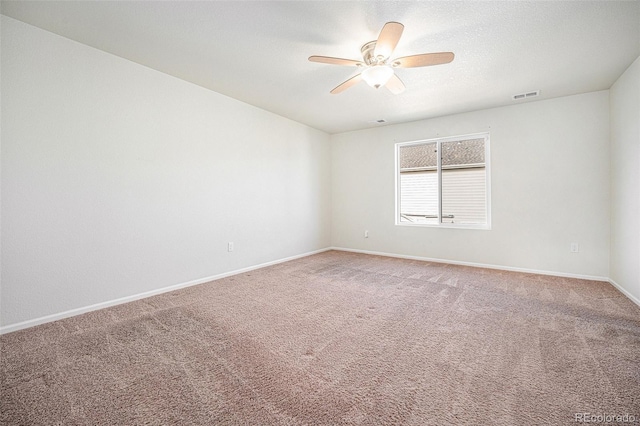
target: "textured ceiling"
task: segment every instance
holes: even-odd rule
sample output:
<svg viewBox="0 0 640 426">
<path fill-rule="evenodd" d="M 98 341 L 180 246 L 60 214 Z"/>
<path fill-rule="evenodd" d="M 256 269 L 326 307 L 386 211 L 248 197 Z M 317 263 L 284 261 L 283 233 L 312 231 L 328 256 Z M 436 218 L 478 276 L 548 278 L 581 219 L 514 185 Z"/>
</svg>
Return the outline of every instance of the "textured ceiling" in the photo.
<svg viewBox="0 0 640 426">
<path fill-rule="evenodd" d="M 397 123 L 510 104 L 512 95 L 533 90 L 542 90 L 536 100 L 607 89 L 640 54 L 640 1 L 511 1 L 507 2 L 445 1 L 404 2 L 388 1 L 347 2 L 279 1 L 159 1 L 78 1 L 2 1 L 3 14 L 218 92 L 330 133 L 335 133 L 378 126 L 375 120 Z M 408 89 L 397 96 L 383 88 L 376 90 L 362 83 L 338 95 L 330 95 L 329 90 L 358 72 L 355 68 L 312 63 L 307 60 L 310 54 L 360 59 L 360 46 L 375 39 L 386 21 L 397 21 L 405 24 L 405 31 L 393 57 L 450 50 L 457 55 L 452 63 L 430 67 L 396 70 Z"/>
</svg>

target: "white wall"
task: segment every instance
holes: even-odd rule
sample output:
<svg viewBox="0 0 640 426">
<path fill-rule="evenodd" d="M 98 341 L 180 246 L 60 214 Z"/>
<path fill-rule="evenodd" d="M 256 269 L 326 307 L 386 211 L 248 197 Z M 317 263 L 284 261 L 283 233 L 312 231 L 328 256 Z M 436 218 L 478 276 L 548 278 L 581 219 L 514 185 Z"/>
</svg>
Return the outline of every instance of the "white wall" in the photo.
<svg viewBox="0 0 640 426">
<path fill-rule="evenodd" d="M 131 62 L 2 16 L 1 219 L 1 325 L 7 327 L 23 322 L 328 247 L 330 242 L 330 146 L 327 134 Z M 235 242 L 235 252 L 227 253 L 228 241 Z"/>
<path fill-rule="evenodd" d="M 638 58 L 617 81 L 610 90 L 611 116 L 611 241 L 610 278 L 640 302 L 640 131 L 640 58 Z"/>
<path fill-rule="evenodd" d="M 608 277 L 609 231 L 609 91 L 598 92 L 529 103 L 347 133 L 332 135 L 332 244 L 337 247 L 387 253 L 603 278 Z M 491 132 L 492 230 L 419 228 L 394 225 L 394 143 L 400 142 L 482 132 Z M 569 253 L 572 241 L 580 244 L 580 253 Z M 363 237 L 364 229 L 371 231 L 368 240 Z"/>
</svg>

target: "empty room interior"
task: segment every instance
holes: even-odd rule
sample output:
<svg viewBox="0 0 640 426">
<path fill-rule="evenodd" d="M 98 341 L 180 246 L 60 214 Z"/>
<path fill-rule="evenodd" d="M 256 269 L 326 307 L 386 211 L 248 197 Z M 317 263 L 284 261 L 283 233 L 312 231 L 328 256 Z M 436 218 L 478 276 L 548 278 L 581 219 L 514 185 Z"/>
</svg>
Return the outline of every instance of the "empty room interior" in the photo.
<svg viewBox="0 0 640 426">
<path fill-rule="evenodd" d="M 169 425 L 409 425 L 640 424 L 640 1 L 436 1 L 414 2 L 378 1 L 1 1 L 1 121 L 0 424 L 13 425 Z"/>
</svg>

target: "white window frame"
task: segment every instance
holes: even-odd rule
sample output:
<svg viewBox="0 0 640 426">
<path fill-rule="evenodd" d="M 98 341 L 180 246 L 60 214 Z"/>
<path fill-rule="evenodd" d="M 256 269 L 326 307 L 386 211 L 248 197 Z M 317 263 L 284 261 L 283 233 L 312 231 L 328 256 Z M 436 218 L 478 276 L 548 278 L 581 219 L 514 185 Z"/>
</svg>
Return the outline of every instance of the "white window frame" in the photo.
<svg viewBox="0 0 640 426">
<path fill-rule="evenodd" d="M 395 224 L 399 226 L 469 229 L 491 230 L 491 180 L 490 157 L 490 137 L 489 133 L 476 133 L 471 134 L 420 140 L 414 141 L 400 142 L 395 144 L 395 185 L 396 189 L 395 200 Z M 486 188 L 485 197 L 486 219 L 486 224 L 468 224 L 442 223 L 442 168 L 441 143 L 446 142 L 484 138 L 485 158 L 485 180 Z M 402 222 L 400 209 L 401 191 L 400 166 L 400 148 L 405 146 L 418 145 L 435 142 L 437 144 L 438 154 L 437 158 L 438 190 L 438 223 L 430 224 L 420 223 Z"/>
</svg>

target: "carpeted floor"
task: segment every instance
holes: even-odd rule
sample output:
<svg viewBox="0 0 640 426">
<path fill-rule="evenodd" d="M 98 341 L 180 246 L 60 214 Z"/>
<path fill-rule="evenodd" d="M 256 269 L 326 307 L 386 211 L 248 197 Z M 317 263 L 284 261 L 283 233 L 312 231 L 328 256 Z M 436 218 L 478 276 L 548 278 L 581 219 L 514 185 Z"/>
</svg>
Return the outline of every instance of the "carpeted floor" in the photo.
<svg viewBox="0 0 640 426">
<path fill-rule="evenodd" d="M 640 424 L 640 309 L 607 283 L 492 270 L 331 251 L 236 276 L 0 336 L 1 423 L 8 425 L 174 425 L 540 425 L 575 424 L 575 414 L 634 416 Z"/>
</svg>

